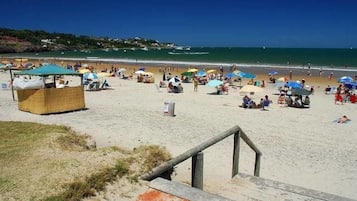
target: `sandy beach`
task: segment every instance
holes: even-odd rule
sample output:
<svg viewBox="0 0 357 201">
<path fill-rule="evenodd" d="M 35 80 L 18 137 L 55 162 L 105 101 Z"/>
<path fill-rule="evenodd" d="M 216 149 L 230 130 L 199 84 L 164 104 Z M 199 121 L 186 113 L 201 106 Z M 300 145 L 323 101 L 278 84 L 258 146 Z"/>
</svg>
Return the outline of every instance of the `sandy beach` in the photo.
<svg viewBox="0 0 357 201">
<path fill-rule="evenodd" d="M 155 144 L 164 146 L 171 152 L 172 156 L 176 156 L 212 137 L 236 125 L 240 126 L 262 152 L 261 177 L 288 183 L 350 198 L 357 199 L 356 189 L 357 183 L 357 123 L 357 104 L 348 103 L 340 104 L 334 104 L 334 95 L 326 95 L 323 90 L 327 85 L 338 86 L 337 77 L 344 75 L 355 76 L 356 72 L 335 70 L 333 79 L 328 79 L 329 71 L 324 71 L 320 77 L 317 69 L 312 70 L 312 76 L 307 76 L 306 69 L 293 69 L 293 79 L 305 79 L 307 84 L 315 87 L 315 92 L 310 98 L 312 106 L 308 109 L 299 109 L 277 104 L 278 90 L 269 82 L 267 73 L 271 70 L 275 70 L 280 73 L 275 77 L 288 76 L 290 69 L 282 69 L 243 67 L 240 70 L 257 74 L 256 80 L 265 80 L 266 85 L 264 92 L 256 93 L 250 97 L 257 102 L 267 94 L 272 101 L 267 112 L 259 109 L 245 109 L 240 107 L 243 96 L 239 94 L 239 89 L 230 87 L 228 95 L 210 95 L 217 89 L 203 85 L 198 85 L 198 91 L 194 92 L 192 83 L 182 83 L 185 93 L 168 93 L 166 88 L 160 88 L 159 92 L 154 84 L 138 83 L 136 79 L 126 80 L 115 77 L 105 77 L 112 89 L 97 91 L 85 91 L 85 103 L 88 110 L 60 114 L 46 115 L 37 115 L 18 110 L 17 101 L 12 101 L 11 90 L 7 89 L 1 89 L 0 104 L 0 121 L 27 121 L 48 124 L 56 124 L 69 126 L 78 132 L 91 135 L 99 147 L 115 145 L 130 149 L 143 145 Z M 205 150 L 204 189 L 213 193 L 220 193 L 230 179 L 233 143 L 233 136 Z M 240 171 L 252 175 L 254 167 L 254 153 L 243 143 L 241 153 Z M 191 170 L 191 160 L 178 165 L 173 176 L 173 180 L 185 183 L 190 182 Z M 175 101 L 175 117 L 163 115 L 164 101 Z M 157 66 L 146 66 L 147 71 L 155 73 L 155 83 L 158 84 L 162 77 Z M 353 121 L 345 124 L 340 124 L 333 121 L 345 114 Z M 138 66 L 126 64 L 115 64 L 115 66 L 127 68 L 127 73 L 137 70 Z M 8 72 L 0 72 L 0 83 L 8 83 L 10 77 Z M 113 64 L 92 64 L 97 72 L 109 67 Z M 175 68 L 170 72 L 174 75 L 180 75 L 186 68 Z M 234 192 L 222 195 L 234 200 Z M 65 77 L 71 82 L 76 82 L 70 77 Z M 242 85 L 249 81 L 244 79 Z"/>
</svg>

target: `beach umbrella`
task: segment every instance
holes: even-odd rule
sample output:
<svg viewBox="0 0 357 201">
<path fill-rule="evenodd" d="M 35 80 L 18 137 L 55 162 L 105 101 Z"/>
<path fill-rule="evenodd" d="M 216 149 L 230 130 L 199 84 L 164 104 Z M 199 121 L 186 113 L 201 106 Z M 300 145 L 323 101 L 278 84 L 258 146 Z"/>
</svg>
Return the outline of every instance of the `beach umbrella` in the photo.
<svg viewBox="0 0 357 201">
<path fill-rule="evenodd" d="M 168 82 L 173 84 L 171 85 L 177 86 L 180 82 L 181 84 L 181 79 L 180 79 L 177 77 L 172 77 Z"/>
<path fill-rule="evenodd" d="M 307 95 L 311 95 L 312 93 L 312 92 L 306 89 L 300 88 L 293 88 L 291 91 L 291 95 L 303 95 L 303 96 Z"/>
<path fill-rule="evenodd" d="M 202 77 L 207 75 L 205 71 L 198 71 L 196 74 L 197 77 Z"/>
<path fill-rule="evenodd" d="M 216 80 L 210 80 L 207 84 L 207 86 L 214 87 L 216 87 L 224 83 L 223 82 L 223 81 L 218 80 L 214 79 Z"/>
<path fill-rule="evenodd" d="M 252 79 L 256 77 L 256 75 L 249 73 L 241 72 L 240 71 L 237 75 L 242 78 L 248 78 Z"/>
<path fill-rule="evenodd" d="M 276 79 L 276 82 L 287 82 L 288 80 L 288 78 L 286 77 L 278 77 L 280 78 Z"/>
<path fill-rule="evenodd" d="M 139 70 L 134 73 L 138 75 L 145 73 L 145 71 L 141 70 Z"/>
<path fill-rule="evenodd" d="M 237 75 L 242 71 L 236 70 L 231 73 L 233 73 Z"/>
<path fill-rule="evenodd" d="M 338 83 L 353 82 L 354 80 L 352 77 L 348 76 L 342 76 L 344 77 L 340 77 L 338 80 Z"/>
<path fill-rule="evenodd" d="M 184 72 L 180 75 L 185 76 L 192 76 L 193 74 L 193 72 L 186 72 L 188 71 Z"/>
<path fill-rule="evenodd" d="M 20 62 L 25 62 L 29 60 L 26 58 L 18 58 L 14 60 Z"/>
<path fill-rule="evenodd" d="M 83 77 L 84 79 L 97 80 L 99 78 L 98 75 L 98 74 L 90 72 L 86 72 L 88 73 L 84 73 Z"/>
<path fill-rule="evenodd" d="M 252 85 L 246 85 L 242 87 L 239 91 L 241 93 L 252 93 L 263 92 L 264 90 L 263 88 Z"/>
<path fill-rule="evenodd" d="M 287 82 L 276 82 L 276 84 L 275 82 L 273 86 L 279 88 L 280 87 L 284 87 L 286 83 Z"/>
<path fill-rule="evenodd" d="M 357 87 L 357 82 L 353 81 L 354 82 L 346 82 L 344 83 L 345 87 L 349 88 L 353 89 L 352 88 L 356 89 Z"/>
<path fill-rule="evenodd" d="M 168 81 L 173 83 L 177 83 L 181 82 L 181 79 L 177 77 L 173 77 Z"/>
<path fill-rule="evenodd" d="M 267 74 L 270 76 L 277 75 L 279 73 L 275 71 L 271 71 Z"/>
<path fill-rule="evenodd" d="M 78 72 L 83 74 L 86 73 L 90 72 L 90 70 L 88 69 L 79 69 Z"/>
<path fill-rule="evenodd" d="M 193 72 L 194 73 L 198 71 L 198 69 L 190 69 L 186 72 Z"/>
<path fill-rule="evenodd" d="M 145 72 L 141 74 L 144 75 L 152 76 L 155 75 L 151 72 Z"/>
<path fill-rule="evenodd" d="M 33 67 L 35 65 L 33 63 L 29 62 L 27 63 L 25 63 L 24 66 L 26 68 Z"/>
<path fill-rule="evenodd" d="M 302 88 L 302 85 L 299 83 L 295 81 L 296 82 L 292 81 L 288 81 L 285 85 L 285 86 L 293 88 Z"/>
<path fill-rule="evenodd" d="M 212 69 L 207 71 L 208 74 L 213 73 L 217 72 L 216 71 L 215 69 Z"/>
<path fill-rule="evenodd" d="M 110 77 L 113 75 L 111 73 L 105 72 L 101 72 L 96 75 L 101 78 L 104 77 Z"/>
<path fill-rule="evenodd" d="M 117 70 L 119 71 L 117 72 L 121 73 L 126 71 L 126 69 L 125 68 L 121 68 Z"/>
<path fill-rule="evenodd" d="M 227 78 L 239 77 L 238 76 L 238 75 L 232 72 L 233 73 L 229 73 L 224 76 Z"/>
</svg>

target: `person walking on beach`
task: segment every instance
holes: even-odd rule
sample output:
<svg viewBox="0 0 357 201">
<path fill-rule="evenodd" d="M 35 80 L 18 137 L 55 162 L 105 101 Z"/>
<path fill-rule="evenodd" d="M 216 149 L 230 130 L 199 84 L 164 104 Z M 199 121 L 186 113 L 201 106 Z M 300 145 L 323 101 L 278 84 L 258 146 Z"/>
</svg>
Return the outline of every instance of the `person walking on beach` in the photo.
<svg viewBox="0 0 357 201">
<path fill-rule="evenodd" d="M 292 70 L 290 70 L 289 75 L 289 80 L 292 80 Z"/>
<path fill-rule="evenodd" d="M 195 77 L 193 79 L 194 88 L 194 92 L 197 92 L 198 90 L 198 79 L 199 78 Z"/>
<path fill-rule="evenodd" d="M 329 79 L 332 79 L 333 77 L 333 72 L 331 72 L 329 76 Z"/>
</svg>

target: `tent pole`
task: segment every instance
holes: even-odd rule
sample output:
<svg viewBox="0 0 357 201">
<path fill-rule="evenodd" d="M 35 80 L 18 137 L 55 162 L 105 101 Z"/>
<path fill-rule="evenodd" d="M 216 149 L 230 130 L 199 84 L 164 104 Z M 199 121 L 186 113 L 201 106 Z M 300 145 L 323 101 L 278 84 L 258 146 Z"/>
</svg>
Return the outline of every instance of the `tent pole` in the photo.
<svg viewBox="0 0 357 201">
<path fill-rule="evenodd" d="M 12 70 L 11 67 L 9 73 L 10 71 L 10 82 L 12 94 L 13 101 L 16 101 L 14 96 L 13 83 L 13 79 Z"/>
</svg>

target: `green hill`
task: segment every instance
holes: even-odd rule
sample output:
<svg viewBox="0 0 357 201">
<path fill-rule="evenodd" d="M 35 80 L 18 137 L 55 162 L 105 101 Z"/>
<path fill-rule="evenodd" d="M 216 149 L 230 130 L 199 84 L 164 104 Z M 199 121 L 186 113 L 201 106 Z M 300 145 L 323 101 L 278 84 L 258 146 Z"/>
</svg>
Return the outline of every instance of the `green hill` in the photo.
<svg viewBox="0 0 357 201">
<path fill-rule="evenodd" d="M 173 43 L 162 43 L 156 40 L 140 38 L 139 37 L 124 39 L 115 39 L 107 37 L 103 37 L 77 36 L 73 34 L 63 33 L 51 33 L 39 30 L 34 31 L 30 30 L 15 30 L 4 28 L 0 28 L 0 53 L 34 52 L 55 51 L 90 49 L 122 48 L 140 48 L 144 47 L 151 48 L 164 48 Z"/>
</svg>

